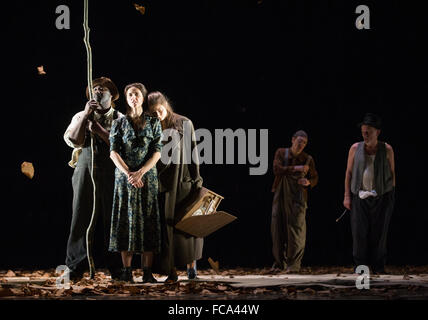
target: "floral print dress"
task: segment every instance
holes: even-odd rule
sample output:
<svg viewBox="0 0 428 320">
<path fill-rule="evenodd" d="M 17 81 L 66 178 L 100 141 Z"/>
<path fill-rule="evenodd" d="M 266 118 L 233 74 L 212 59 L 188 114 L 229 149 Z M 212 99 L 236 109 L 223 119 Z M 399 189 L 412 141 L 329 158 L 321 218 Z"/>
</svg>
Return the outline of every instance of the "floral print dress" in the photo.
<svg viewBox="0 0 428 320">
<path fill-rule="evenodd" d="M 158 179 L 156 165 L 142 176 L 142 181 L 145 185 L 141 188 L 136 188 L 129 183 L 127 176 L 116 167 L 115 172 L 115 180 L 109 250 L 114 251 L 125 251 L 138 252 L 151 251 L 157 254 L 160 250 L 161 242 L 160 216 L 157 197 L 158 191 Z M 162 131 L 160 121 L 156 118 L 144 115 L 146 122 L 144 128 L 136 132 L 127 117 L 122 117 L 114 121 L 110 133 L 110 150 L 118 153 L 132 172 L 141 168 L 152 156 L 156 152 L 161 152 L 162 144 Z"/>
</svg>

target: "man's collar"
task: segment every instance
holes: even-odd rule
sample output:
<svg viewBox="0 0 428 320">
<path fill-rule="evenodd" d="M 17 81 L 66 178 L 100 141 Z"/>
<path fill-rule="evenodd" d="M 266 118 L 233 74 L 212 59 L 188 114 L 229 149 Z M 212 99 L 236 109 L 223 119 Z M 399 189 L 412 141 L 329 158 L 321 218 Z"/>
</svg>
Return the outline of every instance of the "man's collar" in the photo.
<svg viewBox="0 0 428 320">
<path fill-rule="evenodd" d="M 110 108 L 107 112 L 103 114 L 99 113 L 96 110 L 94 114 L 95 114 L 95 118 L 98 119 L 102 117 L 102 116 L 106 117 L 110 117 L 113 113 L 114 111 L 113 107 L 110 107 Z"/>
</svg>

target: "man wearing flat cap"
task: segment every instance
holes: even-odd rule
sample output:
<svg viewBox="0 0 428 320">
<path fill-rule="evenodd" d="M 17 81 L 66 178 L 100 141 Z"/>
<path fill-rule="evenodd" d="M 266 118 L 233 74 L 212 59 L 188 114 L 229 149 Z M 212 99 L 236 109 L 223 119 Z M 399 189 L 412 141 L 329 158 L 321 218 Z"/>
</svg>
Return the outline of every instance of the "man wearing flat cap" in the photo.
<svg viewBox="0 0 428 320">
<path fill-rule="evenodd" d="M 369 266 L 374 274 L 385 273 L 385 267 L 387 251 L 387 234 L 395 200 L 395 172 L 394 153 L 392 147 L 388 144 L 378 140 L 381 128 L 381 117 L 368 112 L 359 126 L 362 134 L 363 140 L 352 145 L 349 151 L 345 180 L 344 206 L 351 211 L 351 226 L 353 241 L 353 255 L 355 266 L 364 265 Z"/>
<path fill-rule="evenodd" d="M 123 115 L 114 109 L 114 101 L 118 99 L 119 95 L 118 89 L 109 78 L 103 77 L 93 80 L 93 89 L 94 99 L 87 102 L 83 110 L 75 114 L 64 134 L 64 140 L 73 150 L 72 160 L 68 164 L 75 169 L 72 177 L 73 197 L 71 227 L 67 245 L 66 265 L 70 270 L 70 280 L 81 280 L 84 271 L 88 269 L 86 233 L 92 217 L 94 195 L 93 194 L 93 184 L 91 176 L 92 161 L 91 132 L 93 137 L 93 171 L 96 189 L 96 201 L 97 221 L 92 222 L 102 226 L 104 240 L 102 257 L 113 278 L 117 278 L 121 266 L 120 259 L 108 252 L 109 234 L 114 184 L 114 165 L 109 156 L 109 133 L 112 121 Z M 89 100 L 88 87 L 85 94 Z"/>
<path fill-rule="evenodd" d="M 308 136 L 305 131 L 300 130 L 293 134 L 290 148 L 278 148 L 275 154 L 273 164 L 273 169 L 275 177 L 272 189 L 274 193 L 272 205 L 271 233 L 272 237 L 272 251 L 275 262 L 272 268 L 280 268 L 285 269 L 286 273 L 296 273 L 300 271 L 301 267 L 301 262 L 304 254 L 306 239 L 306 221 L 307 197 L 308 189 L 314 187 L 318 182 L 318 176 L 313 158 L 308 154 L 303 151 L 307 144 L 308 140 Z"/>
</svg>

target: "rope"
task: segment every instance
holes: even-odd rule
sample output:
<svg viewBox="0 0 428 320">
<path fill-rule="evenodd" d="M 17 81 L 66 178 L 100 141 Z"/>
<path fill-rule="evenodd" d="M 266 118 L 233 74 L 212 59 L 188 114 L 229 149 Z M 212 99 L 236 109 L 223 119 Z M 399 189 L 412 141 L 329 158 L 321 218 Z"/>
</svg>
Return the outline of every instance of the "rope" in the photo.
<svg viewBox="0 0 428 320">
<path fill-rule="evenodd" d="M 91 178 L 93 185 L 93 205 L 91 218 L 90 223 L 87 229 L 86 234 L 87 255 L 89 266 L 89 271 L 91 280 L 95 277 L 95 267 L 92 252 L 93 232 L 93 228 L 95 219 L 96 211 L 96 185 L 94 177 L 94 137 L 92 133 L 91 134 Z M 90 31 L 88 23 L 88 0 L 84 0 L 84 19 L 83 24 L 84 32 L 84 36 L 83 40 L 85 44 L 87 55 L 87 81 L 88 85 L 89 99 L 92 100 L 93 98 L 92 66 L 92 53 L 90 44 L 89 39 L 89 33 Z"/>
</svg>

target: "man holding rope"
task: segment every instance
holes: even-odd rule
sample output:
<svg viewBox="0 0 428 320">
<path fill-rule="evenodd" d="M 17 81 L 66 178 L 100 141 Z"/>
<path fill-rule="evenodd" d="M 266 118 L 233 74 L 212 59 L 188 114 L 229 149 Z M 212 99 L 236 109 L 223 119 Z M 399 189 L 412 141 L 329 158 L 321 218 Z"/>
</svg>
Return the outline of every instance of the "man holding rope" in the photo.
<svg viewBox="0 0 428 320">
<path fill-rule="evenodd" d="M 109 145 L 109 133 L 113 120 L 124 115 L 114 109 L 114 101 L 118 99 L 119 95 L 117 87 L 109 78 L 102 77 L 93 80 L 93 93 L 94 99 L 87 102 L 83 111 L 78 112 L 73 118 L 64 135 L 65 142 L 74 149 L 72 159 L 69 164 L 74 170 L 72 181 L 73 192 L 72 219 L 70 233 L 67 245 L 66 265 L 70 270 L 70 279 L 76 281 L 81 279 L 88 266 L 87 239 L 87 230 L 91 222 L 94 198 L 93 189 L 93 182 L 91 176 L 92 162 L 93 160 L 93 175 L 96 187 L 95 199 L 96 217 L 99 216 L 103 225 L 103 231 L 104 241 L 103 248 L 106 266 L 109 270 L 113 279 L 118 279 L 121 265 L 119 258 L 108 252 L 109 235 L 114 185 L 114 165 L 110 158 Z M 91 149 L 91 133 L 93 137 L 93 145 Z M 89 91 L 87 87 L 86 95 L 89 100 Z"/>
</svg>

